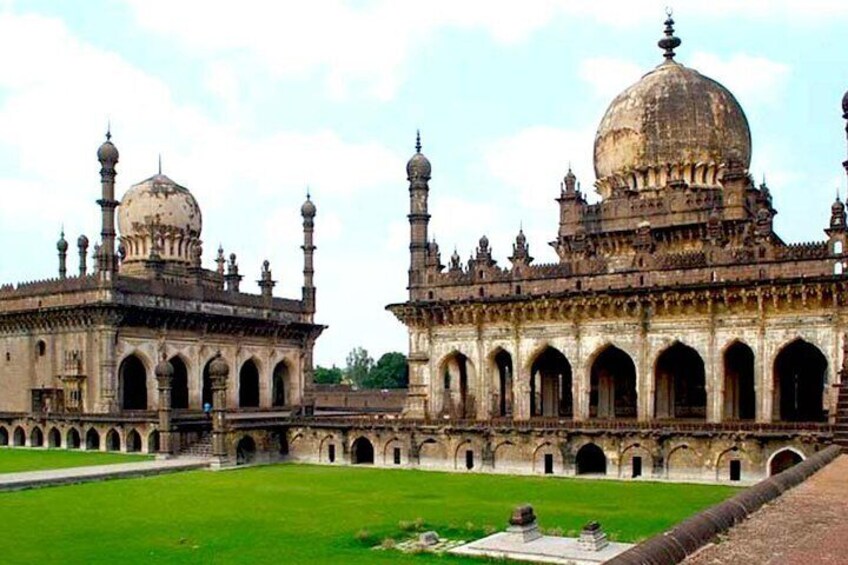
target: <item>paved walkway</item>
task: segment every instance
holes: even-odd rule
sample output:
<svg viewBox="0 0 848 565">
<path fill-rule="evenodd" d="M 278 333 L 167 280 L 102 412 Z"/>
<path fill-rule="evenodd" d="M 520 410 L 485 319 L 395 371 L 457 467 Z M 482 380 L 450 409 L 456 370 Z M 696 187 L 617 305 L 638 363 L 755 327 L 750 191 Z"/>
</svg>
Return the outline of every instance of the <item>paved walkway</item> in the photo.
<svg viewBox="0 0 848 565">
<path fill-rule="evenodd" d="M 836 460 L 801 484 L 758 511 L 746 521 L 730 530 L 720 543 L 706 547 L 685 561 L 687 565 L 725 565 L 734 564 L 757 565 L 834 565 L 848 563 L 848 455 L 842 455 Z"/>
<path fill-rule="evenodd" d="M 184 458 L 160 460 L 68 468 L 60 469 L 0 474 L 0 491 L 18 490 L 41 487 L 95 481 L 118 478 L 125 478 L 146 476 L 208 467 L 209 463 L 206 459 Z"/>
</svg>

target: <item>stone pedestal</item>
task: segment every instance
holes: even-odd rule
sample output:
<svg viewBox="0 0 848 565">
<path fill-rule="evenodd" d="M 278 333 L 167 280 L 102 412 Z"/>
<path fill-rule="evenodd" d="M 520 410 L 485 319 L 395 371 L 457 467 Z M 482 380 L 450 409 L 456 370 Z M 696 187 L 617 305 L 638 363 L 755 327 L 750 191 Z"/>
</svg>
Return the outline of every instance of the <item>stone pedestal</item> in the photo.
<svg viewBox="0 0 848 565">
<path fill-rule="evenodd" d="M 527 543 L 533 541 L 542 537 L 533 509 L 531 505 L 523 505 L 515 508 L 509 521 L 509 526 L 507 529 L 507 534 L 515 543 Z"/>
<path fill-rule="evenodd" d="M 581 549 L 585 551 L 600 551 L 609 545 L 609 542 L 599 523 L 595 522 L 591 522 L 582 529 L 578 542 Z"/>
</svg>

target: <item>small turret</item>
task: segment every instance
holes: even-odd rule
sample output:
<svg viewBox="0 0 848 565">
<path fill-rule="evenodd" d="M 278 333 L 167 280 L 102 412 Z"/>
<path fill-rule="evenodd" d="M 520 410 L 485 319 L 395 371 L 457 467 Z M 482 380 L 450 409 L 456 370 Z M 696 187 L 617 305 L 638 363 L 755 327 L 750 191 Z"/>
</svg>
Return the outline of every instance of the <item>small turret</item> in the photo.
<svg viewBox="0 0 848 565">
<path fill-rule="evenodd" d="M 226 289 L 228 292 L 239 293 L 240 282 L 243 277 L 239 274 L 239 270 L 237 262 L 237 258 L 235 253 L 231 253 L 229 257 L 229 261 L 227 265 L 227 274 L 225 275 Z"/>
<path fill-rule="evenodd" d="M 261 295 L 266 298 L 271 298 L 273 293 L 273 289 L 276 283 L 272 278 L 269 261 L 266 258 L 263 263 L 259 281 L 257 281 L 261 291 Z"/>
<path fill-rule="evenodd" d="M 79 256 L 79 274 L 81 277 L 86 276 L 87 272 L 87 251 L 89 246 L 89 242 L 88 238 L 84 235 L 80 235 L 77 241 L 77 244 Z"/>
<path fill-rule="evenodd" d="M 59 259 L 59 277 L 62 279 L 66 278 L 67 271 L 66 268 L 66 257 L 68 246 L 68 244 L 64 236 L 64 228 L 61 232 L 60 238 L 57 243 L 57 248 Z"/>
<path fill-rule="evenodd" d="M 98 260 L 98 271 L 109 276 L 116 271 L 115 248 L 115 210 L 119 203 L 115 198 L 114 186 L 116 174 L 115 166 L 118 162 L 119 156 L 118 150 L 111 141 L 111 128 L 109 127 L 106 134 L 106 139 L 97 150 L 97 158 L 101 165 L 100 175 L 102 192 L 101 197 L 97 202 L 101 209 L 101 240 L 102 244 Z"/>
</svg>

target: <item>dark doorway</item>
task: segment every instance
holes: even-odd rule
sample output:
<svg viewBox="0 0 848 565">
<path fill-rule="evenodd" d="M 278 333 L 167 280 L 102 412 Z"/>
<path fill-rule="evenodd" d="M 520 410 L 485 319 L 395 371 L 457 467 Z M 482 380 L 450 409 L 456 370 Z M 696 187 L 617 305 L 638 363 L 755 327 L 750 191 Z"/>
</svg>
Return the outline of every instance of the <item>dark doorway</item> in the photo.
<svg viewBox="0 0 848 565">
<path fill-rule="evenodd" d="M 100 435 L 94 428 L 90 428 L 86 435 L 86 450 L 99 450 L 100 446 Z"/>
<path fill-rule="evenodd" d="M 728 420 L 751 420 L 755 418 L 754 360 L 754 354 L 750 347 L 743 343 L 737 342 L 727 348 L 724 354 L 724 418 Z"/>
<path fill-rule="evenodd" d="M 106 434 L 106 451 L 120 451 L 121 445 L 120 437 L 117 431 L 112 429 Z"/>
<path fill-rule="evenodd" d="M 609 346 L 598 355 L 592 365 L 591 374 L 590 409 L 590 417 L 605 418 L 635 418 L 637 414 L 636 370 L 633 361 L 627 353 L 617 347 Z"/>
<path fill-rule="evenodd" d="M 554 459 L 553 454 L 544 454 L 544 474 L 553 474 L 554 470 Z"/>
<path fill-rule="evenodd" d="M 706 396 L 704 363 L 699 354 L 692 348 L 680 343 L 676 343 L 664 351 L 657 359 L 655 369 L 656 386 L 655 399 L 655 413 L 657 418 L 706 419 Z"/>
<path fill-rule="evenodd" d="M 642 475 L 642 456 L 633 456 L 631 464 L 631 478 L 636 478 Z"/>
<path fill-rule="evenodd" d="M 142 448 L 141 443 L 141 438 L 139 433 L 135 430 L 131 430 L 127 435 L 126 440 L 126 452 L 140 452 Z"/>
<path fill-rule="evenodd" d="M 585 445 L 577 452 L 576 459 L 577 475 L 595 474 L 606 475 L 606 458 L 601 448 L 594 444 L 590 443 Z"/>
<path fill-rule="evenodd" d="M 54 427 L 49 431 L 48 436 L 48 447 L 53 448 L 61 448 L 61 434 L 59 430 Z"/>
<path fill-rule="evenodd" d="M 334 463 L 336 458 L 336 452 L 335 445 L 333 444 L 329 444 L 328 449 L 328 460 L 330 463 Z"/>
<path fill-rule="evenodd" d="M 823 398 L 827 360 L 818 348 L 804 340 L 796 340 L 782 349 L 774 362 L 775 394 L 775 406 L 779 407 L 779 419 L 783 421 L 800 422 L 824 421 Z"/>
<path fill-rule="evenodd" d="M 189 405 L 188 368 L 180 356 L 175 356 L 170 361 L 173 367 L 174 371 L 172 379 L 171 400 L 171 409 L 187 409 Z"/>
<path fill-rule="evenodd" d="M 444 362 L 444 411 L 453 418 L 464 419 L 474 418 L 476 414 L 475 400 L 472 392 L 473 388 L 473 380 L 469 372 L 473 370 L 473 366 L 468 358 L 460 352 L 455 352 Z"/>
<path fill-rule="evenodd" d="M 789 449 L 786 449 L 776 454 L 772 457 L 769 469 L 771 476 L 775 475 L 784 471 L 803 461 L 803 459 L 800 455 Z"/>
<path fill-rule="evenodd" d="M 729 471 L 730 481 L 741 481 L 741 461 L 737 459 L 730 460 L 730 469 Z"/>
<path fill-rule="evenodd" d="M 148 438 L 147 453 L 158 453 L 160 448 L 160 436 L 158 431 L 154 431 L 149 434 Z"/>
<path fill-rule="evenodd" d="M 396 446 L 393 450 L 393 461 L 395 465 L 400 465 L 401 463 L 401 448 L 397 447 Z"/>
<path fill-rule="evenodd" d="M 25 446 L 25 434 L 24 430 L 20 427 L 16 427 L 13 433 L 13 446 Z"/>
<path fill-rule="evenodd" d="M 243 364 L 239 374 L 239 408 L 259 408 L 259 372 L 254 360 L 248 360 Z"/>
<path fill-rule="evenodd" d="M 0 427 L 0 446 L 8 446 L 9 442 L 9 438 L 8 431 L 5 427 Z"/>
<path fill-rule="evenodd" d="M 465 465 L 467 470 L 473 469 L 474 465 L 474 454 L 473 450 L 465 450 Z"/>
<path fill-rule="evenodd" d="M 79 432 L 73 428 L 67 432 L 66 437 L 66 449 L 79 449 L 81 445 L 81 440 Z"/>
<path fill-rule="evenodd" d="M 202 393 L 201 397 L 202 401 L 202 407 L 204 410 L 207 405 L 211 408 L 213 405 L 213 396 L 212 383 L 209 371 L 209 367 L 212 361 L 211 359 L 204 367 L 202 378 Z"/>
<path fill-rule="evenodd" d="M 44 442 L 43 434 L 40 428 L 36 427 L 31 431 L 30 444 L 31 447 L 42 447 Z"/>
<path fill-rule="evenodd" d="M 352 448 L 352 462 L 354 465 L 361 464 L 374 464 L 374 449 L 372 444 L 368 439 L 361 437 L 354 441 Z"/>
<path fill-rule="evenodd" d="M 530 394 L 531 416 L 558 417 L 570 417 L 573 413 L 572 386 L 572 370 L 570 364 L 564 355 L 552 347 L 547 347 L 536 359 L 531 367 Z"/>
<path fill-rule="evenodd" d="M 282 361 L 276 365 L 273 374 L 272 406 L 281 407 L 287 405 L 287 384 L 289 380 L 289 373 L 288 366 L 285 361 Z"/>
<path fill-rule="evenodd" d="M 498 376 L 498 384 L 497 415 L 501 417 L 507 417 L 512 415 L 512 406 L 513 402 L 512 393 L 513 367 L 511 355 L 506 351 L 502 349 L 494 356 L 494 361 Z"/>
<path fill-rule="evenodd" d="M 142 361 L 136 355 L 131 355 L 123 360 L 120 366 L 119 374 L 121 393 L 121 405 L 124 410 L 147 410 L 147 388 L 146 369 Z"/>
<path fill-rule="evenodd" d="M 238 443 L 236 449 L 236 461 L 237 465 L 242 465 L 251 463 L 255 460 L 256 454 L 256 446 L 255 442 L 251 436 L 244 436 Z"/>
</svg>

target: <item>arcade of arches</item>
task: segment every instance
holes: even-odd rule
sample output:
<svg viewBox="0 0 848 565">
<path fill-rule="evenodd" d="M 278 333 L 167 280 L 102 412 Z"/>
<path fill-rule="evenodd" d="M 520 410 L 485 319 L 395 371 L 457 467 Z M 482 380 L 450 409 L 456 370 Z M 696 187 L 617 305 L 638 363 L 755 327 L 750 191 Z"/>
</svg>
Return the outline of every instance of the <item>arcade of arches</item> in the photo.
<svg viewBox="0 0 848 565">
<path fill-rule="evenodd" d="M 632 354 L 612 343 L 598 348 L 582 363 L 577 365 L 559 349 L 551 345 L 544 346 L 531 356 L 523 371 L 511 351 L 502 346 L 495 347 L 485 359 L 482 376 L 474 363 L 476 357 L 456 348 L 439 362 L 439 378 L 432 383 L 437 393 L 432 395 L 434 415 L 456 419 L 512 418 L 520 421 L 530 418 L 585 419 L 629 419 L 652 420 L 821 422 L 827 419 L 825 404 L 828 362 L 821 350 L 810 342 L 797 338 L 776 349 L 770 376 L 748 343 L 732 339 L 717 355 L 716 363 L 707 364 L 699 351 L 683 342 L 676 341 L 658 350 L 649 361 L 648 383 L 639 375 Z M 758 368 L 761 382 L 757 386 Z"/>
</svg>

